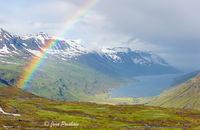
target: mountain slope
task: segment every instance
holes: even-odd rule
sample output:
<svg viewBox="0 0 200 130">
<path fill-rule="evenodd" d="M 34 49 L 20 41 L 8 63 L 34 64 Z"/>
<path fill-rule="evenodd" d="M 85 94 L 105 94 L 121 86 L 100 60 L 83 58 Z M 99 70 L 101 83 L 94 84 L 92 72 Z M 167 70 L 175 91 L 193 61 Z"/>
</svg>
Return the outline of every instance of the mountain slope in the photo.
<svg viewBox="0 0 200 130">
<path fill-rule="evenodd" d="M 167 107 L 184 108 L 189 108 L 200 109 L 200 72 L 197 76 L 178 86 L 165 91 L 162 93 L 152 101 L 147 105 L 151 105 L 163 107 Z"/>
<path fill-rule="evenodd" d="M 197 128 L 199 125 L 198 121 L 200 120 L 199 116 L 200 112 L 195 110 L 169 109 L 154 107 L 138 105 L 100 105 L 92 103 L 82 102 L 64 102 L 56 101 L 45 99 L 12 87 L 0 87 L 0 107 L 4 112 L 9 113 L 16 114 L 20 114 L 20 116 L 14 116 L 0 112 L 0 129 L 52 129 L 117 129 L 161 129 L 172 129 L 172 128 L 176 129 Z"/>
<path fill-rule="evenodd" d="M 46 64 L 42 65 L 35 74 L 34 78 L 28 83 L 26 90 L 39 96 L 45 97 L 50 99 L 59 100 L 69 101 L 70 100 L 87 101 L 91 99 L 94 99 L 94 95 L 102 93 L 106 93 L 110 90 L 133 81 L 134 80 L 128 79 L 116 78 L 108 76 L 89 67 L 85 65 L 81 64 L 72 63 L 56 59 L 58 58 L 51 58 L 46 61 Z M 0 84 L 3 86 L 11 86 L 15 85 L 23 71 L 23 69 L 27 64 L 19 65 L 7 63 L 0 63 Z M 24 60 L 17 60 L 16 63 L 20 63 Z"/>
<path fill-rule="evenodd" d="M 78 61 L 91 67 L 99 71 L 107 74 L 113 76 L 113 75 L 118 76 L 125 77 L 129 77 L 141 75 L 148 75 L 161 74 L 178 73 L 179 71 L 175 68 L 169 65 L 165 60 L 158 56 L 150 52 L 138 51 L 134 51 L 129 48 L 123 47 L 117 47 L 113 48 L 109 48 L 103 49 L 99 52 L 95 52 L 82 55 L 78 57 Z"/>
</svg>

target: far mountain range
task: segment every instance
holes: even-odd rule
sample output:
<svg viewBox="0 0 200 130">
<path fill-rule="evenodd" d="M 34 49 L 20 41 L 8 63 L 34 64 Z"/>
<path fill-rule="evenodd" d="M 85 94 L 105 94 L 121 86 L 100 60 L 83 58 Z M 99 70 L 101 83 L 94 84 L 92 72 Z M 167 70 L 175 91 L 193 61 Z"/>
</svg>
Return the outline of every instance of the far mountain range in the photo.
<svg viewBox="0 0 200 130">
<path fill-rule="evenodd" d="M 143 75 L 162 74 L 171 73 L 175 73 L 179 72 L 179 70 L 168 64 L 164 59 L 157 55 L 150 52 L 145 51 L 133 50 L 127 47 L 104 48 L 97 50 L 92 50 L 80 44 L 78 40 L 63 39 L 58 37 L 50 36 L 44 33 L 39 33 L 35 35 L 28 35 L 20 36 L 14 35 L 0 28 L 0 56 L 1 62 L 5 62 L 9 63 L 11 61 L 7 61 L 8 57 L 18 57 L 26 59 L 27 57 L 34 56 L 41 56 L 41 51 L 45 51 L 44 47 L 47 42 L 51 40 L 57 40 L 58 42 L 53 49 L 48 52 L 50 57 L 55 57 L 60 60 L 68 62 L 75 62 L 80 63 L 86 65 L 95 70 L 112 76 L 128 77 L 133 76 Z"/>
</svg>

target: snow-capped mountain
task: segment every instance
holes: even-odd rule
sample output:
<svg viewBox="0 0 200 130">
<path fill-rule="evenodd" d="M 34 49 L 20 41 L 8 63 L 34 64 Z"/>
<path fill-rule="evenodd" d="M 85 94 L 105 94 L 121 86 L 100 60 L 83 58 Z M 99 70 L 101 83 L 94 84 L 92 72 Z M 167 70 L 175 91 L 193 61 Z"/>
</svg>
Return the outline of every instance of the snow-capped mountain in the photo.
<svg viewBox="0 0 200 130">
<path fill-rule="evenodd" d="M 179 71 L 170 65 L 163 59 L 157 55 L 150 52 L 138 51 L 134 51 L 129 48 L 123 47 L 118 47 L 114 48 L 109 48 L 103 49 L 97 52 L 89 53 L 82 55 L 78 57 L 78 61 L 91 67 L 98 71 L 102 72 L 116 76 L 130 76 L 147 75 L 158 74 L 175 73 L 179 72 Z"/>
<path fill-rule="evenodd" d="M 157 55 L 150 52 L 138 51 L 134 51 L 129 48 L 125 47 L 105 48 L 101 48 L 103 49 L 97 51 L 91 50 L 83 46 L 76 40 L 65 39 L 49 36 L 44 33 L 39 33 L 35 35 L 29 35 L 19 36 L 11 34 L 4 30 L 0 28 L 0 59 L 3 57 L 15 56 L 19 56 L 23 57 L 24 56 L 35 56 L 42 57 L 42 51 L 46 51 L 50 55 L 56 57 L 60 60 L 73 61 L 81 63 L 93 68 L 99 71 L 106 73 L 120 75 L 133 75 L 148 74 L 152 74 L 173 73 L 178 71 L 171 66 L 163 59 Z M 47 51 L 44 46 L 50 42 L 56 42 L 57 42 L 55 46 L 50 50 Z"/>
<path fill-rule="evenodd" d="M 17 42 L 14 37 L 14 36 L 9 33 L 6 31 L 2 29 L 0 29 L 0 53 L 1 57 L 3 55 L 7 56 L 6 55 L 18 54 L 18 53 L 22 48 L 22 47 L 19 42 L 18 44 Z"/>
<path fill-rule="evenodd" d="M 23 55 L 29 55 L 42 56 L 42 51 L 46 51 L 45 46 L 48 42 L 53 42 L 57 41 L 57 43 L 54 47 L 54 48 L 49 51 L 48 52 L 48 53 L 58 57 L 59 58 L 66 59 L 66 60 L 70 58 L 75 57 L 79 55 L 87 53 L 87 49 L 83 47 L 77 42 L 73 40 L 69 40 L 53 37 L 51 37 L 44 33 L 39 33 L 35 35 L 29 35 L 19 36 L 13 35 L 2 29 L 0 29 L 0 55 L 3 56 L 13 56 L 25 54 Z"/>
<path fill-rule="evenodd" d="M 102 54 L 106 56 L 109 59 L 114 62 L 126 63 L 127 62 L 133 62 L 134 64 L 147 65 L 158 64 L 166 66 L 170 65 L 164 60 L 157 55 L 152 53 L 153 52 L 147 52 L 136 50 L 138 51 L 133 51 L 129 48 L 125 47 L 116 47 L 114 48 L 109 48 L 103 49 L 101 50 Z"/>
</svg>

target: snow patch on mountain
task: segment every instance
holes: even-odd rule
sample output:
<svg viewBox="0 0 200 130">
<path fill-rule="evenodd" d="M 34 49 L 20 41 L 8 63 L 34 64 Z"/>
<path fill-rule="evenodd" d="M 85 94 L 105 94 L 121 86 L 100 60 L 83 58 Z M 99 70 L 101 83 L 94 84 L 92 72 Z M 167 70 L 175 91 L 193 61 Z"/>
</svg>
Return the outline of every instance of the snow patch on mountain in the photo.
<svg viewBox="0 0 200 130">
<path fill-rule="evenodd" d="M 40 51 L 36 50 L 26 49 L 27 51 L 35 55 L 35 56 L 42 57 L 42 53 Z"/>
<path fill-rule="evenodd" d="M 0 53 L 11 53 L 8 48 L 8 47 L 4 45 L 2 49 L 0 49 Z"/>
<path fill-rule="evenodd" d="M 106 57 L 114 61 L 115 62 L 121 62 L 121 58 L 115 54 L 117 54 L 117 52 L 120 52 L 110 48 L 104 48 L 102 49 L 101 50 L 101 54 L 105 55 Z"/>
<path fill-rule="evenodd" d="M 0 106 L 0 113 L 4 114 L 5 115 L 20 116 L 22 115 L 18 114 L 17 114 L 4 112 L 2 108 Z"/>
<path fill-rule="evenodd" d="M 132 60 L 134 64 L 144 64 L 145 63 L 144 60 L 137 58 L 136 58 L 132 59 Z"/>
</svg>

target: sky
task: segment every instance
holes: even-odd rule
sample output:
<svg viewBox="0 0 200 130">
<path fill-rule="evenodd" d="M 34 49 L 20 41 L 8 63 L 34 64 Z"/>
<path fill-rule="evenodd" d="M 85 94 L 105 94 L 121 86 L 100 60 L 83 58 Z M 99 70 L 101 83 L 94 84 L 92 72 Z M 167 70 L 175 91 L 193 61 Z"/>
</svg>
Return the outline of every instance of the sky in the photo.
<svg viewBox="0 0 200 130">
<path fill-rule="evenodd" d="M 196 0 L 128 0 L 100 0 L 99 3 L 86 14 L 72 27 L 66 32 L 64 38 L 77 39 L 82 40 L 83 44 L 93 49 L 96 49 L 102 47 L 110 47 L 125 46 L 130 47 L 135 50 L 144 50 L 151 51 L 159 55 L 168 61 L 172 65 L 186 71 L 196 70 L 200 69 L 200 59 L 199 61 L 200 53 L 200 19 L 199 15 L 200 9 L 200 1 Z M 33 34 L 40 32 L 44 32 L 50 35 L 54 35 L 59 36 L 59 30 L 66 22 L 70 20 L 71 16 L 79 10 L 88 0 L 16 0 L 0 0 L 1 5 L 0 8 L 0 27 L 8 31 L 18 35 Z"/>
</svg>

